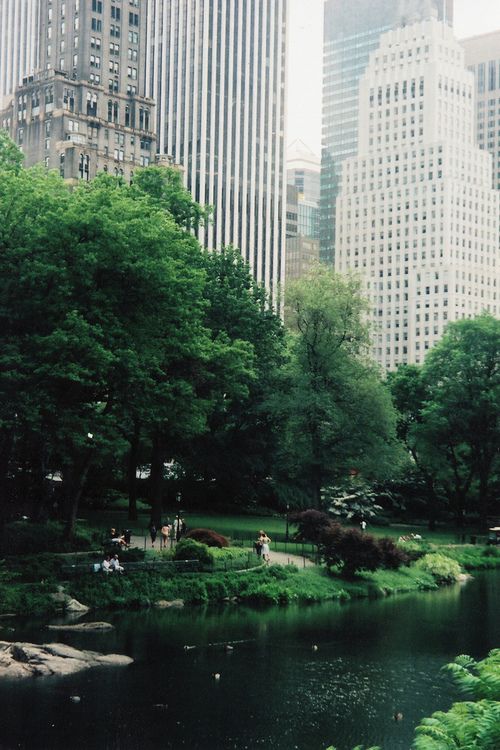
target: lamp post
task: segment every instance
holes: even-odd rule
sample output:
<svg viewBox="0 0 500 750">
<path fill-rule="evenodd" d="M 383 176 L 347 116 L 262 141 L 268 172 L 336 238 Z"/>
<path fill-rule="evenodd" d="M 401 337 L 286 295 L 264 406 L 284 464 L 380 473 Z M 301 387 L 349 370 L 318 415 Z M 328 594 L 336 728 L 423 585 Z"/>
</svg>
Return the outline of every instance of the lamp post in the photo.
<svg viewBox="0 0 500 750">
<path fill-rule="evenodd" d="M 286 508 L 286 530 L 285 539 L 287 543 L 289 540 L 289 503 L 287 503 Z"/>
<path fill-rule="evenodd" d="M 176 496 L 177 504 L 177 515 L 176 522 L 177 520 L 176 529 L 176 541 L 177 543 L 180 539 L 181 533 L 180 521 L 181 503 L 181 492 L 178 492 Z"/>
</svg>

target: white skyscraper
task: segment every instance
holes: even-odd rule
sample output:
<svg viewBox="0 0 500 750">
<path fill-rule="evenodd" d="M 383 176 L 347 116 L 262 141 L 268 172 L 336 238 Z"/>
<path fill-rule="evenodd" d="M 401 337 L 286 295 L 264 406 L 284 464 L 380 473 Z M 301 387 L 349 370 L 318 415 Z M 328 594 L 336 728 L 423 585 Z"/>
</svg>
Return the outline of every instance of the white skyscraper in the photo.
<svg viewBox="0 0 500 750">
<path fill-rule="evenodd" d="M 364 279 L 372 308 L 375 359 L 387 369 L 402 363 L 419 363 L 441 336 L 448 322 L 489 310 L 494 316 L 499 314 L 499 196 L 493 188 L 491 156 L 474 145 L 474 75 L 465 68 L 464 51 L 447 25 L 432 19 L 383 34 L 379 49 L 371 54 L 369 65 L 360 83 L 358 156 L 347 159 L 343 166 L 342 192 L 337 201 L 336 267 L 340 272 L 355 271 Z"/>
<path fill-rule="evenodd" d="M 285 180 L 284 132 L 285 114 L 285 73 L 287 0 L 147 0 L 149 53 L 147 68 L 151 73 L 149 95 L 156 100 L 158 147 L 160 154 L 167 154 L 183 167 L 186 186 L 198 203 L 214 206 L 213 223 L 200 231 L 200 240 L 210 250 L 231 244 L 239 248 L 244 258 L 248 261 L 257 280 L 263 282 L 276 300 L 277 284 L 283 280 L 284 267 L 282 255 L 284 244 Z"/>
<path fill-rule="evenodd" d="M 22 82 L 23 77 L 32 74 L 38 66 L 39 0 L 0 0 L 0 110 L 5 105 L 9 95 L 13 93 L 16 86 Z"/>
</svg>

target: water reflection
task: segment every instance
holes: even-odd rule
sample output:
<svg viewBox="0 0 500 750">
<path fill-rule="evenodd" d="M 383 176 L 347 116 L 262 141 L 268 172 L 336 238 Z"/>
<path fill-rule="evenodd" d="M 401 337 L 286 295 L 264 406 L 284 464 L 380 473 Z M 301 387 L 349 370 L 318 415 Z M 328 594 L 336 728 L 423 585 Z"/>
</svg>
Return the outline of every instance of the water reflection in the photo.
<svg viewBox="0 0 500 750">
<path fill-rule="evenodd" d="M 479 657 L 500 643 L 499 574 L 480 575 L 472 584 L 423 595 L 410 595 L 353 604 L 258 610 L 230 605 L 224 607 L 110 614 L 117 630 L 108 634 L 50 633 L 50 637 L 84 648 L 130 654 L 136 662 L 127 670 L 99 670 L 63 680 L 33 681 L 28 684 L 0 685 L 0 748 L 107 748 L 111 750 L 187 747 L 220 750 L 266 745 L 279 750 L 322 750 L 332 743 L 340 750 L 350 750 L 356 743 L 380 744 L 386 750 L 407 750 L 417 721 L 437 708 L 447 708 L 452 698 L 439 668 L 458 653 L 467 652 Z M 18 624 L 16 638 L 47 642 L 48 633 L 35 623 Z M 82 695 L 81 704 L 69 703 L 69 695 Z M 404 721 L 394 722 L 394 712 L 402 712 Z M 224 644 L 233 643 L 234 650 L 226 651 Z"/>
</svg>

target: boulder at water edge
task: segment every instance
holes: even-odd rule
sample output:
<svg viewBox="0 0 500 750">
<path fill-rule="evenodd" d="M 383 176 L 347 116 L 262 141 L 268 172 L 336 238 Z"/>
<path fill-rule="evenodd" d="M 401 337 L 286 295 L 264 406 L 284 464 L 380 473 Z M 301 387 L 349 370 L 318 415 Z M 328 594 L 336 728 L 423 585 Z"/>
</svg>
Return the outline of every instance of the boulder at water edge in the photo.
<svg viewBox="0 0 500 750">
<path fill-rule="evenodd" d="M 6 677 L 10 678 L 44 676 L 64 676 L 97 666 L 125 666 L 131 664 L 134 660 L 127 656 L 113 654 L 105 655 L 90 651 L 81 651 L 67 645 L 59 643 L 42 645 L 26 643 L 0 641 L 0 678 Z"/>
</svg>

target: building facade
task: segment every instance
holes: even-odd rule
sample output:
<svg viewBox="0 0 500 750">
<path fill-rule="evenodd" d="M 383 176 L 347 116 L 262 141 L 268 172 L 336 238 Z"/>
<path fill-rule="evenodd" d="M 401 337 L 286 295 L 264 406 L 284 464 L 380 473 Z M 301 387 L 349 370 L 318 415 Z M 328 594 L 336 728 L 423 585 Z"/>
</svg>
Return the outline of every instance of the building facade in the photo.
<svg viewBox="0 0 500 750">
<path fill-rule="evenodd" d="M 359 135 L 358 154 L 343 161 L 342 190 L 337 200 L 336 267 L 341 272 L 354 271 L 363 277 L 371 304 L 374 358 L 385 368 L 393 369 L 402 363 L 421 363 L 429 349 L 440 339 L 447 322 L 478 315 L 484 310 L 499 315 L 499 193 L 492 188 L 492 157 L 475 145 L 474 75 L 466 69 L 464 52 L 449 26 L 432 19 L 383 34 L 379 49 L 373 53 L 359 90 Z"/>
<path fill-rule="evenodd" d="M 287 230 L 285 276 L 286 282 L 295 280 L 304 276 L 314 263 L 319 262 L 319 208 L 320 186 L 320 158 L 313 153 L 302 141 L 296 141 L 288 148 L 287 167 L 288 199 L 287 216 Z M 295 232 L 290 231 L 293 225 L 291 220 L 295 216 Z"/>
<path fill-rule="evenodd" d="M 324 45 L 321 190 L 321 256 L 323 261 L 333 264 L 335 241 L 335 205 L 340 186 L 343 159 L 356 154 L 358 142 L 358 87 L 372 51 L 378 47 L 381 34 L 389 30 L 428 16 L 432 9 L 436 10 L 439 18 L 451 24 L 453 20 L 453 0 L 326 0 L 324 8 Z"/>
<path fill-rule="evenodd" d="M 148 165 L 156 153 L 154 102 L 145 96 L 146 18 L 141 12 L 139 0 L 134 0 L 125 5 L 119 0 L 41 0 L 37 35 L 38 69 L 34 74 L 24 77 L 12 96 L 10 106 L 0 114 L 0 124 L 7 128 L 24 153 L 26 166 L 38 163 L 57 169 L 65 179 L 90 179 L 102 170 L 131 179 L 135 167 Z"/>
<path fill-rule="evenodd" d="M 490 33 L 463 40 L 461 42 L 465 50 L 467 67 L 475 74 L 476 98 L 476 139 L 480 148 L 488 151 L 493 156 L 494 184 L 500 190 L 500 30 Z"/>
<path fill-rule="evenodd" d="M 23 78 L 28 75 L 32 75 L 38 68 L 39 62 L 39 42 L 40 0 L 0 0 L 0 110 L 7 106 L 17 85 L 21 84 Z"/>
<path fill-rule="evenodd" d="M 147 92 L 157 103 L 158 153 L 168 155 L 183 168 L 186 186 L 199 204 L 213 206 L 213 220 L 200 230 L 199 239 L 209 250 L 232 244 L 237 247 L 248 262 L 256 279 L 265 284 L 275 301 L 284 275 L 283 253 L 285 234 L 285 79 L 287 0 L 154 0 L 147 0 L 148 44 L 146 67 L 149 75 Z"/>
</svg>

